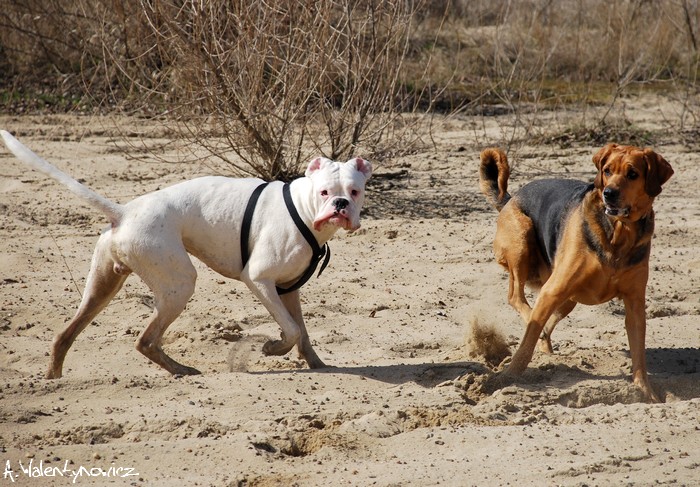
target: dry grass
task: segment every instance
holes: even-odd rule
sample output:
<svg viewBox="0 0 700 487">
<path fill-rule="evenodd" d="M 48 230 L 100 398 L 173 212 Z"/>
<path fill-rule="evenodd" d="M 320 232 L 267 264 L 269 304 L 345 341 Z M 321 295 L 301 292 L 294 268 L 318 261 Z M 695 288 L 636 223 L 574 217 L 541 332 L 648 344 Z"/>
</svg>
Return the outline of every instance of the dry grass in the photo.
<svg viewBox="0 0 700 487">
<path fill-rule="evenodd" d="M 505 0 L 445 0 L 434 2 L 331 0 L 327 2 L 229 2 L 224 5 L 195 2 L 128 0 L 8 0 L 0 15 L 0 68 L 6 74 L 0 86 L 6 107 L 126 110 L 158 117 L 178 130 L 197 156 L 225 162 L 232 173 L 254 173 L 267 178 L 293 176 L 312 152 L 340 159 L 357 153 L 391 155 L 411 147 L 411 127 L 402 112 L 475 110 L 490 114 L 492 105 L 516 115 L 516 122 L 529 136 L 540 112 L 556 107 L 602 105 L 608 108 L 596 121 L 587 121 L 582 130 L 596 130 L 614 118 L 620 97 L 642 86 L 663 83 L 664 91 L 685 101 L 675 123 L 681 132 L 696 132 L 700 113 L 697 100 L 699 4 L 685 0 L 650 2 L 642 0 L 532 0 L 517 2 Z"/>
</svg>

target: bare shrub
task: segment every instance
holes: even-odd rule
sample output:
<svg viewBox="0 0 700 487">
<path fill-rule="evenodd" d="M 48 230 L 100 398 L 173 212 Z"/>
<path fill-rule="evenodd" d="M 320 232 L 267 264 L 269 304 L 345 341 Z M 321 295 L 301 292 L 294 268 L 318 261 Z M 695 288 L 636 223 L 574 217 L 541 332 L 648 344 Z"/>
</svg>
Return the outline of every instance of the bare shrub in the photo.
<svg viewBox="0 0 700 487">
<path fill-rule="evenodd" d="M 692 48 L 696 23 L 700 12 L 697 5 L 683 0 L 676 2 L 569 0 L 554 2 L 547 0 L 533 0 L 518 2 L 503 0 L 488 3 L 473 2 L 478 8 L 475 25 L 465 19 L 462 25 L 468 25 L 462 36 L 462 57 L 454 61 L 465 66 L 471 81 L 477 87 L 476 104 L 498 104 L 514 116 L 501 125 L 502 137 L 501 143 L 507 146 L 516 145 L 523 139 L 541 135 L 539 129 L 542 112 L 560 106 L 580 106 L 581 119 L 575 125 L 585 128 L 606 127 L 613 111 L 616 119 L 625 118 L 618 113 L 618 98 L 642 85 L 666 83 L 669 94 L 679 88 L 671 83 L 693 78 L 692 69 L 697 70 L 697 59 Z M 688 111 L 683 114 L 688 119 L 692 98 L 688 97 Z M 588 109 L 600 105 L 608 107 L 602 111 Z M 483 113 L 494 113 L 490 108 Z M 489 25 L 484 19 L 492 19 Z"/>
<path fill-rule="evenodd" d="M 287 179 L 296 175 L 311 156 L 321 154 L 337 160 L 361 153 L 366 157 L 406 149 L 410 144 L 410 127 L 418 119 L 403 115 L 412 111 L 421 95 L 404 91 L 409 77 L 403 72 L 407 38 L 415 8 L 414 3 L 397 0 L 380 2 L 351 0 L 271 2 L 193 2 L 129 0 L 77 0 L 66 2 L 55 0 L 10 0 L 9 8 L 0 13 L 0 51 L 12 51 L 9 69 L 22 80 L 22 73 L 63 73 L 81 87 L 94 106 L 123 109 L 128 113 L 149 114 L 175 130 L 178 138 L 194 158 L 216 165 L 223 161 L 225 170 L 235 174 Z"/>
<path fill-rule="evenodd" d="M 241 0 L 232 2 L 140 2 L 141 10 L 153 35 L 154 42 L 150 50 L 161 65 L 147 79 L 148 87 L 138 77 L 152 69 L 153 55 L 137 59 L 112 59 L 139 87 L 140 96 L 146 95 L 150 104 L 159 98 L 167 108 L 165 120 L 177 122 L 186 147 L 192 147 L 194 155 L 217 159 L 225 163 L 235 174 L 287 179 L 298 174 L 302 166 L 315 153 L 334 159 L 348 158 L 359 151 L 367 157 L 397 142 L 407 127 L 401 113 L 408 108 L 401 78 L 407 33 L 411 26 L 412 10 L 404 0 L 378 2 L 345 0 L 321 2 L 250 2 Z"/>
<path fill-rule="evenodd" d="M 62 98 L 73 96 L 94 107 L 113 109 L 116 103 L 137 90 L 147 77 L 136 73 L 134 60 L 149 57 L 153 43 L 144 17 L 137 7 L 137 0 L 7 0 L 0 11 L 0 53 L 6 54 L 6 76 L 0 76 L 0 85 L 6 87 L 11 82 L 10 89 L 20 93 L 24 92 L 31 98 L 36 98 L 43 92 L 49 93 L 59 104 Z M 149 73 L 158 69 L 159 62 L 153 61 Z"/>
<path fill-rule="evenodd" d="M 433 2 L 396 0 L 345 0 L 272 2 L 203 2 L 163 0 L 6 0 L 0 12 L 0 103 L 8 89 L 21 91 L 34 83 L 60 95 L 79 90 L 90 106 L 151 115 L 173 128 L 194 157 L 223 162 L 228 171 L 272 177 L 290 177 L 313 152 L 340 159 L 351 154 L 390 155 L 409 146 L 410 123 L 422 117 L 403 116 L 417 109 L 451 111 L 463 108 L 488 115 L 510 112 L 499 142 L 510 145 L 537 133 L 543 111 L 562 106 L 580 108 L 579 128 L 602 126 L 621 118 L 619 98 L 647 85 L 682 102 L 677 117 L 664 122 L 692 140 L 700 127 L 698 32 L 700 5 L 697 1 L 599 0 L 441 0 Z"/>
</svg>

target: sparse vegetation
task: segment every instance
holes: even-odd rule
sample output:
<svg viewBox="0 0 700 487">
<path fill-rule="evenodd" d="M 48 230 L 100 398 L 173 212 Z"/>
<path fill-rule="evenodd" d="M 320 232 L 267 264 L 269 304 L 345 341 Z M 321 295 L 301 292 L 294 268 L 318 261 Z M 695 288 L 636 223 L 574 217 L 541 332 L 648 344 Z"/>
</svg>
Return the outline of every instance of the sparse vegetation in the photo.
<svg viewBox="0 0 700 487">
<path fill-rule="evenodd" d="M 627 120 L 623 119 L 615 121 L 602 121 L 593 126 L 588 127 L 583 125 L 571 127 L 565 130 L 554 134 L 544 135 L 536 139 L 540 143 L 556 145 L 563 148 L 567 148 L 575 144 L 584 145 L 601 146 L 609 141 L 614 140 L 624 141 L 626 144 L 642 146 L 641 147 L 654 145 L 657 141 L 655 134 L 649 131 L 636 127 Z"/>
<path fill-rule="evenodd" d="M 193 156 L 222 161 L 231 173 L 288 178 L 298 173 L 312 152 L 340 159 L 355 153 L 391 155 L 412 148 L 412 127 L 423 119 L 406 113 L 477 111 L 481 113 L 510 112 L 526 135 L 532 135 L 540 112 L 563 106 L 583 107 L 593 105 L 607 107 L 596 119 L 587 119 L 548 140 L 564 143 L 625 124 L 615 112 L 621 97 L 645 87 L 682 99 L 684 108 L 672 122 L 681 133 L 695 133 L 698 125 L 698 32 L 700 6 L 687 0 L 652 2 L 641 0 L 531 0 L 522 2 L 475 0 L 409 1 L 335 0 L 254 3 L 237 1 L 219 5 L 191 2 L 128 0 L 8 0 L 0 16 L 0 102 L 7 110 L 120 111 L 150 116 L 178 129 L 184 147 L 190 148 Z"/>
</svg>

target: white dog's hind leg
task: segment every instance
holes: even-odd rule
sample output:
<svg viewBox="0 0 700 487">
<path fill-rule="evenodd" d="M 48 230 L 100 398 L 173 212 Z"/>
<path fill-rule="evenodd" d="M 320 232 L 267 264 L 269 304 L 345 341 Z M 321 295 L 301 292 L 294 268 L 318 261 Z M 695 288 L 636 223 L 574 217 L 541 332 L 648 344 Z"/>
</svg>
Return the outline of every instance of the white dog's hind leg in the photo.
<svg viewBox="0 0 700 487">
<path fill-rule="evenodd" d="M 75 315 L 63 332 L 57 335 L 53 343 L 49 367 L 46 375 L 46 379 L 56 379 L 62 376 L 63 363 L 67 353 L 77 336 L 88 326 L 97 315 L 111 300 L 122 286 L 128 274 L 126 269 L 120 274 L 115 272 L 115 263 L 110 254 L 109 248 L 110 242 L 108 234 L 103 234 L 100 238 L 94 252 L 90 270 L 81 302 Z"/>
<path fill-rule="evenodd" d="M 142 269 L 140 265 L 138 273 L 154 294 L 154 311 L 147 327 L 139 338 L 136 344 L 137 350 L 154 362 L 172 374 L 185 375 L 192 375 L 201 374 L 199 370 L 179 363 L 167 355 L 162 348 L 162 337 L 169 326 L 181 313 L 195 290 L 196 271 L 184 248 L 174 253 L 164 253 L 154 244 L 154 255 L 148 256 L 141 256 L 139 260 L 145 264 Z"/>
<path fill-rule="evenodd" d="M 325 363 L 318 357 L 311 344 L 303 317 L 299 295 L 299 290 L 287 293 L 280 296 L 284 305 L 292 316 L 299 327 L 301 333 L 298 343 L 298 352 L 300 357 L 305 360 L 310 368 L 321 368 L 326 367 Z"/>
</svg>

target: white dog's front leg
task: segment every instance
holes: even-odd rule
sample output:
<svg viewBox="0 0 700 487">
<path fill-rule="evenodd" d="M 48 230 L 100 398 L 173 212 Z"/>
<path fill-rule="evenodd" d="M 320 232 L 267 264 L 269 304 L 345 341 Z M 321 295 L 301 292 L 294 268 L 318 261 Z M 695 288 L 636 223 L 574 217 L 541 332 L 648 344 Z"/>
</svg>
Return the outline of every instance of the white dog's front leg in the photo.
<svg viewBox="0 0 700 487">
<path fill-rule="evenodd" d="M 286 308 L 292 316 L 300 329 L 301 335 L 298 344 L 298 352 L 300 357 L 306 361 L 310 368 L 322 368 L 327 366 L 317 355 L 312 347 L 304 321 L 300 303 L 299 290 L 283 294 L 281 298 Z"/>
<path fill-rule="evenodd" d="M 281 340 L 270 340 L 265 343 L 263 347 L 263 352 L 267 355 L 284 355 L 290 351 L 299 341 L 301 337 L 301 329 L 293 317 L 284 304 L 277 292 L 275 283 L 267 280 L 263 281 L 245 281 L 250 289 L 258 298 L 270 313 L 281 328 Z"/>
</svg>

